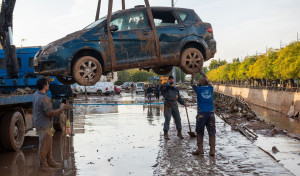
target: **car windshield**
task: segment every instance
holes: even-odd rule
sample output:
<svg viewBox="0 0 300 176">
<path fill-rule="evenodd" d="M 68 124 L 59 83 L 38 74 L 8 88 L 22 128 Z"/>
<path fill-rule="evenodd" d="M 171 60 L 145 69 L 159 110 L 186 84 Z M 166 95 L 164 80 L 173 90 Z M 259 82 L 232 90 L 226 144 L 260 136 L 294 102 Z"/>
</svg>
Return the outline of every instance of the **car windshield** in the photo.
<svg viewBox="0 0 300 176">
<path fill-rule="evenodd" d="M 142 87 L 143 85 L 143 83 L 139 83 L 138 82 L 137 87 Z"/>
<path fill-rule="evenodd" d="M 105 20 L 106 20 L 106 16 L 104 17 L 103 17 L 96 21 L 92 23 L 83 29 L 89 29 L 93 28 Z"/>
</svg>

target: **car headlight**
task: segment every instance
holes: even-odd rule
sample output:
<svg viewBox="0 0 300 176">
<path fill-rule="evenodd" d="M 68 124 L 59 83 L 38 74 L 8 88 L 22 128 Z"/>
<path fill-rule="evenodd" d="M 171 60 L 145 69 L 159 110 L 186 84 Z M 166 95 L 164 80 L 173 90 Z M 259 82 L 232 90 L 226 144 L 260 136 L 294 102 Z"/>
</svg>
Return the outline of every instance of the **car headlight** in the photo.
<svg viewBox="0 0 300 176">
<path fill-rule="evenodd" d="M 47 48 L 43 53 L 44 55 L 48 55 L 54 53 L 55 53 L 64 49 L 64 47 L 62 46 L 52 46 L 54 47 Z"/>
</svg>

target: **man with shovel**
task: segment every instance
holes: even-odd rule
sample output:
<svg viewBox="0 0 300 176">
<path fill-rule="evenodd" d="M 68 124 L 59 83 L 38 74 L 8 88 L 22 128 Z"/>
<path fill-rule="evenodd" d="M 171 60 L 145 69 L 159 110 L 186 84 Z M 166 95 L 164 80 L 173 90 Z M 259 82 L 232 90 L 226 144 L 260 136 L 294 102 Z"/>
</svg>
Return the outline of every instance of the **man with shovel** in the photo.
<svg viewBox="0 0 300 176">
<path fill-rule="evenodd" d="M 213 88 L 208 79 L 202 71 L 199 73 L 201 73 L 203 77 L 199 80 L 199 86 L 197 86 L 193 85 L 193 89 L 194 89 L 197 95 L 198 113 L 196 119 L 196 123 L 197 141 L 198 149 L 195 151 L 191 153 L 194 155 L 200 155 L 204 154 L 203 145 L 204 129 L 206 126 L 209 136 L 209 140 L 210 150 L 209 155 L 211 156 L 215 156 L 215 120 L 214 112 L 213 97 Z"/>
<path fill-rule="evenodd" d="M 170 125 L 171 115 L 173 116 L 176 126 L 177 131 L 178 131 L 177 135 L 180 139 L 184 139 L 184 137 L 182 135 L 182 128 L 180 114 L 178 108 L 177 100 L 180 104 L 186 106 L 179 93 L 179 90 L 175 87 L 174 86 L 174 77 L 172 76 L 170 76 L 168 80 L 168 84 L 165 84 L 165 82 L 161 88 L 162 94 L 165 100 L 164 103 L 164 115 L 165 119 L 164 126 L 163 131 L 164 129 L 164 138 L 166 139 L 170 139 L 168 135 L 169 125 Z"/>
</svg>

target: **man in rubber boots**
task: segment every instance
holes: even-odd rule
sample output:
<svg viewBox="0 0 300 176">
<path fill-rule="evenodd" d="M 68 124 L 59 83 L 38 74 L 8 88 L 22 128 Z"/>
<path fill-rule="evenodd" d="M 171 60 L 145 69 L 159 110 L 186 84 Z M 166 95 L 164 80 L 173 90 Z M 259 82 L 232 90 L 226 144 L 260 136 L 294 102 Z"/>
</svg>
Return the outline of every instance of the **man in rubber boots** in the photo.
<svg viewBox="0 0 300 176">
<path fill-rule="evenodd" d="M 191 154 L 195 155 L 200 155 L 204 154 L 203 145 L 204 129 L 206 126 L 209 136 L 209 140 L 210 150 L 209 155 L 211 156 L 215 156 L 215 120 L 214 112 L 213 97 L 213 86 L 209 84 L 209 80 L 208 79 L 202 71 L 202 73 L 203 77 L 199 80 L 199 86 L 197 86 L 193 85 L 193 89 L 194 89 L 197 95 L 198 112 L 196 118 L 196 123 L 197 141 L 198 149 Z"/>
<path fill-rule="evenodd" d="M 53 123 L 53 118 L 61 114 L 65 110 L 69 108 L 69 104 L 64 104 L 58 109 L 53 110 L 52 106 L 52 102 L 47 94 L 48 89 L 49 91 L 49 83 L 46 78 L 42 78 L 37 81 L 37 85 L 38 91 L 35 92 L 33 96 L 33 113 L 34 125 L 39 135 L 39 144 L 40 166 L 40 170 L 52 170 L 52 168 L 60 168 L 61 164 L 55 162 L 52 156 L 52 135 L 51 130 Z"/>
<path fill-rule="evenodd" d="M 177 131 L 178 131 L 177 135 L 180 139 L 184 139 L 184 137 L 182 135 L 182 128 L 180 114 L 178 108 L 177 100 L 180 104 L 187 106 L 186 105 L 182 99 L 181 97 L 178 89 L 174 87 L 174 80 L 173 76 L 170 76 L 168 80 L 168 84 L 165 84 L 165 82 L 161 88 L 162 94 L 165 100 L 164 103 L 164 115 L 165 119 L 164 126 L 163 131 L 164 129 L 164 138 L 166 139 L 170 139 L 168 135 L 169 126 L 170 126 L 171 115 L 173 116 L 176 126 Z"/>
</svg>

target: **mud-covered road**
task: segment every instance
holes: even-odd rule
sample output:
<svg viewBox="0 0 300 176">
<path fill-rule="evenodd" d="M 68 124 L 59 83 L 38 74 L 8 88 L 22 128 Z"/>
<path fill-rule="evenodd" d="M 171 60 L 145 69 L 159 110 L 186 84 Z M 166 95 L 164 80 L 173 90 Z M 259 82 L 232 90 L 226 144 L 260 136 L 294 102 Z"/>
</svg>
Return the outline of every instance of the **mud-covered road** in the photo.
<svg viewBox="0 0 300 176">
<path fill-rule="evenodd" d="M 0 153 L 0 175 L 91 175 L 155 175 L 292 175 L 297 173 L 291 172 L 278 163 L 239 133 L 232 130 L 230 126 L 224 123 L 220 118 L 216 117 L 217 134 L 216 149 L 216 157 L 212 158 L 207 155 L 208 149 L 207 138 L 205 138 L 205 144 L 206 154 L 203 156 L 194 156 L 190 153 L 196 146 L 196 138 L 190 139 L 187 133 L 187 122 L 184 108 L 180 106 L 181 117 L 184 127 L 183 132 L 185 139 L 181 140 L 177 137 L 173 121 L 171 121 L 170 140 L 165 142 L 162 136 L 162 126 L 164 121 L 163 112 L 163 107 L 161 103 L 149 105 L 145 103 L 143 95 L 137 95 L 128 93 L 107 97 L 90 96 L 87 104 L 80 98 L 75 101 L 74 112 L 74 126 L 73 131 L 74 135 L 70 135 L 69 128 L 66 133 L 56 132 L 53 135 L 53 154 L 56 161 L 63 163 L 63 168 L 51 173 L 39 172 L 37 151 L 38 143 L 38 138 L 33 130 L 27 135 L 22 150 L 18 152 L 8 153 Z M 194 129 L 194 119 L 196 112 L 194 108 L 189 108 L 189 115 Z M 296 149 L 299 151 L 300 147 Z"/>
</svg>

